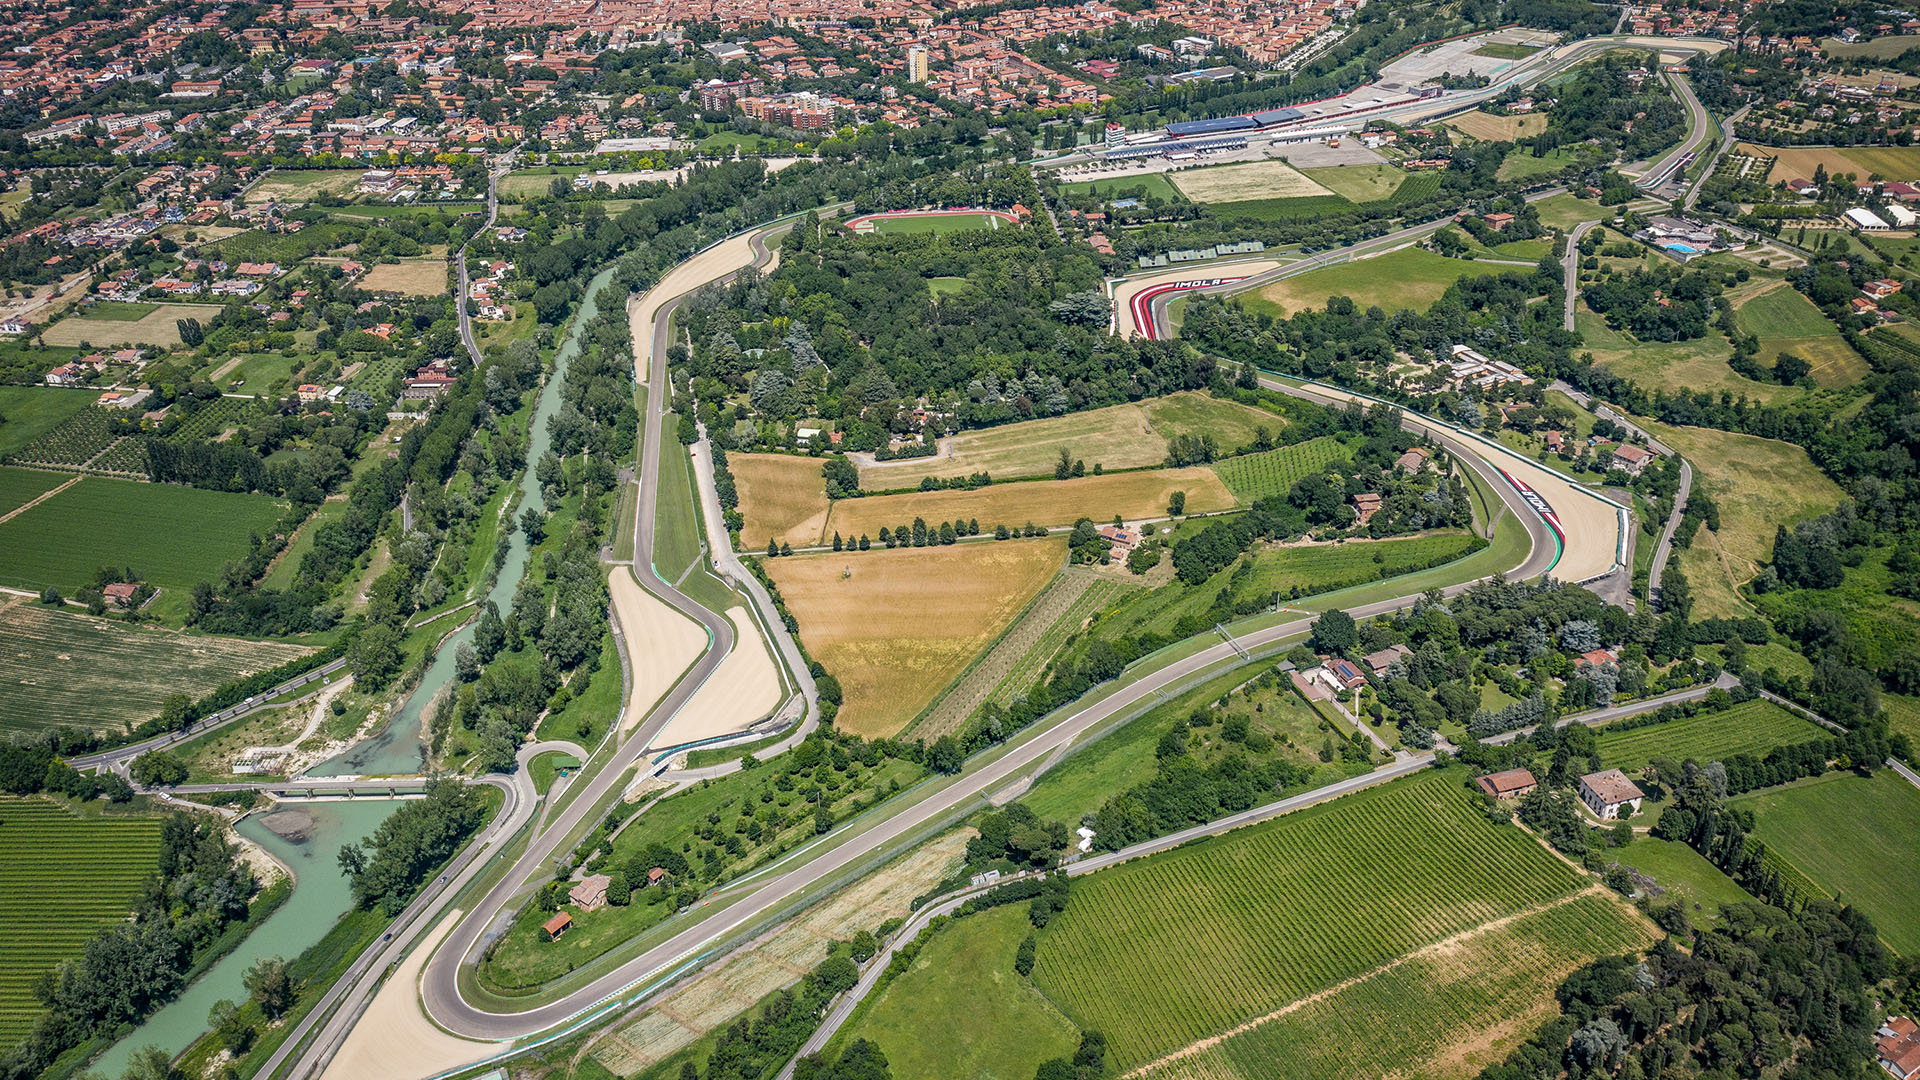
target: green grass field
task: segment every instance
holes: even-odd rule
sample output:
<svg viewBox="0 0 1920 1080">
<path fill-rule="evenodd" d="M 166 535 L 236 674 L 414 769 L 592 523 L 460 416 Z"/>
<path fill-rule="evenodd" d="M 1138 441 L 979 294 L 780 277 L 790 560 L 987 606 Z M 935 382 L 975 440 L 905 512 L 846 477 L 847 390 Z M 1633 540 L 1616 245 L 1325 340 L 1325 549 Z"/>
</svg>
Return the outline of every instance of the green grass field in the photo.
<svg viewBox="0 0 1920 1080">
<path fill-rule="evenodd" d="M 1391 198 L 1408 175 L 1394 166 L 1382 163 L 1369 165 L 1349 165 L 1301 169 L 1302 173 L 1324 188 L 1355 203 L 1362 203 Z"/>
<path fill-rule="evenodd" d="M 1240 299 L 1249 311 L 1269 313 L 1281 319 L 1300 310 L 1321 309 L 1332 295 L 1348 296 L 1362 310 L 1375 305 L 1390 313 L 1402 309 L 1425 310 L 1459 278 L 1517 271 L 1523 269 L 1444 257 L 1420 248 L 1406 248 L 1376 257 L 1322 268 L 1278 281 Z"/>
<path fill-rule="evenodd" d="M 1023 905 L 996 908 L 954 921 L 930 940 L 907 972 L 895 978 L 842 1039 L 866 1038 L 881 1046 L 894 1080 L 988 1080 L 1031 1076 L 1040 1063 L 1052 1057 L 1071 1057 L 1080 1040 L 1077 1028 L 1012 968 L 1015 951 L 1031 928 Z"/>
<path fill-rule="evenodd" d="M 70 474 L 20 468 L 0 465 L 0 516 L 10 512 L 73 478 Z"/>
<path fill-rule="evenodd" d="M 986 214 L 935 214 L 879 218 L 871 222 L 873 233 L 884 235 L 944 234 L 1011 227 L 1007 222 L 995 216 Z"/>
<path fill-rule="evenodd" d="M 156 867 L 162 822 L 158 817 L 79 817 L 47 799 L 0 797 L 0 954 L 8 959 L 0 968 L 0 1052 L 9 1049 L 29 1032 L 43 1010 L 33 992 L 35 982 L 62 961 L 79 955 L 95 931 L 125 919 L 142 882 Z"/>
<path fill-rule="evenodd" d="M 230 360 L 223 360 L 214 370 L 225 370 L 217 381 L 221 389 L 259 396 L 277 389 L 282 389 L 302 363 L 301 358 L 273 353 L 247 354 L 237 365 L 229 367 Z"/>
<path fill-rule="evenodd" d="M 1619 862 L 1653 878 L 1669 899 L 1680 902 L 1694 926 L 1707 929 L 1724 904 L 1753 901 L 1753 897 L 1692 848 L 1682 842 L 1641 836 L 1613 855 Z"/>
<path fill-rule="evenodd" d="M 1601 206 L 1597 200 L 1578 198 L 1568 193 L 1550 197 L 1533 204 L 1542 223 L 1549 226 L 1569 230 L 1583 222 L 1611 218 L 1615 208 Z"/>
<path fill-rule="evenodd" d="M 1140 175 L 1062 184 L 1060 189 L 1066 194 L 1092 194 L 1106 197 L 1147 196 L 1156 196 L 1170 203 L 1185 201 L 1177 189 L 1168 181 L 1163 173 L 1154 172 Z"/>
<path fill-rule="evenodd" d="M 1345 444 L 1334 436 L 1324 436 L 1302 443 L 1267 451 L 1225 459 L 1214 463 L 1214 470 L 1242 504 L 1250 503 L 1271 495 L 1287 493 L 1302 478 L 1325 470 L 1328 465 L 1349 460 L 1351 455 Z"/>
<path fill-rule="evenodd" d="M 1774 747 L 1809 742 L 1827 733 L 1822 728 L 1770 702 L 1755 699 L 1716 713 L 1703 713 L 1675 721 L 1611 733 L 1603 727 L 1598 731 L 1597 746 L 1605 766 L 1632 772 L 1644 767 L 1653 757 L 1664 756 L 1678 762 L 1690 759 L 1704 763 L 1744 753 L 1763 758 Z"/>
<path fill-rule="evenodd" d="M 701 558 L 701 528 L 694 497 L 690 462 L 676 435 L 675 422 L 663 424 L 662 473 L 656 503 L 657 538 L 655 552 L 656 568 L 670 580 L 675 580 Z"/>
<path fill-rule="evenodd" d="M 1869 779 L 1850 773 L 1832 773 L 1737 797 L 1729 804 L 1754 812 L 1758 818 L 1753 834 L 1819 886 L 1868 913 L 1889 945 L 1906 957 L 1920 954 L 1920 892 L 1913 890 L 1910 875 L 1899 870 L 1920 866 L 1920 791 L 1890 769 L 1880 769 Z"/>
<path fill-rule="evenodd" d="M 88 305 L 84 309 L 85 316 L 94 320 L 109 321 L 136 322 L 152 313 L 159 305 L 150 303 L 107 301 L 98 301 Z"/>
<path fill-rule="evenodd" d="M 51 585 L 69 593 L 87 583 L 100 566 L 130 566 L 156 585 L 183 589 L 217 578 L 225 562 L 246 556 L 250 533 L 267 534 L 283 511 L 283 503 L 266 497 L 90 477 L 0 525 L 0 582 L 37 591 Z"/>
<path fill-rule="evenodd" d="M 1107 1032 L 1113 1063 L 1123 1072 L 1470 929 L 1551 903 L 1587 886 L 1584 878 L 1517 829 L 1491 825 L 1460 785 L 1461 773 L 1447 770 L 1405 779 L 1191 846 L 1106 870 L 1076 883 L 1071 905 L 1042 933 L 1034 981 L 1083 1028 Z"/>
<path fill-rule="evenodd" d="M 1552 991 L 1558 981 L 1598 955 L 1621 953 L 1651 943 L 1655 934 L 1618 899 L 1587 892 L 1562 905 L 1524 915 L 1435 949 L 1413 953 L 1404 963 L 1375 972 L 1212 1044 L 1142 1071 L 1141 1080 L 1317 1080 L 1328 1077 L 1465 1077 L 1498 1060 L 1558 1010 Z"/>
<path fill-rule="evenodd" d="M 43 387 L 0 386 L 0 459 L 11 454 L 56 428 L 64 421 L 93 404 L 99 395 L 97 391 Z"/>
</svg>

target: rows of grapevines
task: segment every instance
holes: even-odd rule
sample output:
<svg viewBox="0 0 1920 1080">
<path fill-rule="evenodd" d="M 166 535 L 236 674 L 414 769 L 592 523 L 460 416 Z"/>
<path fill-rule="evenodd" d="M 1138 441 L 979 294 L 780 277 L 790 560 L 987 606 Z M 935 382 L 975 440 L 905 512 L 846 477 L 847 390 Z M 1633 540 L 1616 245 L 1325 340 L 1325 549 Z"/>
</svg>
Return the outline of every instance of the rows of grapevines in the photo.
<svg viewBox="0 0 1920 1080">
<path fill-rule="evenodd" d="M 1234 495 L 1243 502 L 1288 492 L 1300 479 L 1323 470 L 1330 464 L 1350 458 L 1349 450 L 1336 437 L 1324 436 L 1306 442 L 1262 452 L 1230 458 L 1214 463 L 1213 468 Z"/>
</svg>

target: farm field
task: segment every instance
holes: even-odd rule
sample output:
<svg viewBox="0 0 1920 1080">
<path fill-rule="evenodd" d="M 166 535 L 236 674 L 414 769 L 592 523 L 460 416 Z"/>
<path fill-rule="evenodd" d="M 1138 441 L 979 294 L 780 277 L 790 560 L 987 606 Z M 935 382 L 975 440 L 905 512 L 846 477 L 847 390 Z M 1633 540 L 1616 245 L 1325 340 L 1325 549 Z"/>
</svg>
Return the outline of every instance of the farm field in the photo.
<svg viewBox="0 0 1920 1080">
<path fill-rule="evenodd" d="M 1543 112 L 1517 115 L 1496 115 L 1482 111 L 1474 110 L 1446 120 L 1444 124 L 1474 139 L 1492 142 L 1508 142 L 1538 134 L 1546 129 L 1548 118 Z"/>
<path fill-rule="evenodd" d="M 907 729 L 913 736 L 931 739 L 957 730 L 989 699 L 1004 706 L 1031 688 L 1066 637 L 1077 631 L 1094 612 L 1109 609 L 1136 587 L 1127 581 L 1086 568 L 1066 567 L 1061 570 L 1001 638 L 922 715 Z"/>
<path fill-rule="evenodd" d="M 932 937 L 907 972 L 895 978 L 851 1029 L 837 1039 L 867 1038 L 880 1046 L 895 1080 L 990 1080 L 1030 1076 L 1044 1060 L 1072 1056 L 1080 1041 L 1077 1028 L 1012 968 L 1015 952 L 1031 928 L 1023 904 L 988 910 L 956 920 Z"/>
<path fill-rule="evenodd" d="M 1882 705 L 1891 732 L 1906 734 L 1915 744 L 1920 744 L 1920 698 L 1892 693 L 1882 693 Z"/>
<path fill-rule="evenodd" d="M 1597 730 L 1597 747 L 1605 766 L 1635 773 L 1658 755 L 1680 762 L 1691 759 L 1703 764 L 1744 753 L 1760 758 L 1776 746 L 1806 743 L 1826 734 L 1823 729 L 1770 702 L 1755 699 L 1716 713 L 1704 713 L 1683 719 L 1617 732 L 1608 732 L 1604 726 Z"/>
<path fill-rule="evenodd" d="M 1735 307 L 1736 322 L 1741 330 L 1760 338 L 1759 361 L 1770 367 L 1781 351 L 1796 353 L 1812 365 L 1811 377 L 1822 386 L 1840 387 L 1855 384 L 1869 372 L 1868 364 L 1839 335 L 1833 323 L 1798 290 L 1783 282 L 1750 296 Z"/>
<path fill-rule="evenodd" d="M 1249 503 L 1268 496 L 1288 493 L 1300 479 L 1321 471 L 1334 462 L 1348 460 L 1351 455 L 1344 443 L 1334 436 L 1323 436 L 1306 442 L 1272 450 L 1220 460 L 1213 463 L 1213 470 L 1242 503 Z"/>
<path fill-rule="evenodd" d="M 72 474 L 68 474 L 6 466 L 0 466 L 0 516 L 15 510 L 72 478 Z"/>
<path fill-rule="evenodd" d="M 1827 55 L 1839 58 L 1867 57 L 1877 59 L 1892 59 L 1907 51 L 1920 46 L 1920 35 L 1884 35 L 1867 40 L 1848 43 L 1829 37 L 1821 40 L 1820 47 Z"/>
<path fill-rule="evenodd" d="M 97 400 L 98 392 L 74 389 L 5 386 L 0 388 L 0 458 L 9 455 L 33 442 Z"/>
<path fill-rule="evenodd" d="M 151 305 L 152 310 L 140 318 L 128 320 L 111 311 L 108 317 L 97 317 L 90 314 L 76 314 L 45 327 L 39 338 L 49 345 L 80 347 L 84 344 L 93 347 L 145 345 L 171 347 L 181 343 L 177 325 L 178 320 L 197 317 L 204 325 L 221 313 L 221 306 L 208 304 L 164 303 Z"/>
<path fill-rule="evenodd" d="M 1407 248 L 1369 259 L 1324 267 L 1272 283 L 1252 295 L 1242 295 L 1241 300 L 1249 310 L 1285 317 L 1299 311 L 1323 308 L 1330 296 L 1346 295 L 1362 310 L 1375 305 L 1390 313 L 1402 309 L 1424 310 L 1438 300 L 1454 282 L 1465 276 L 1481 276 L 1523 269 L 1447 258 L 1419 248 Z"/>
<path fill-rule="evenodd" d="M 1203 391 L 1185 391 L 1161 398 L 962 432 L 947 439 L 940 456 L 870 464 L 861 469 L 862 486 L 875 488 L 914 487 L 922 477 L 951 478 L 985 471 L 998 480 L 1052 475 L 1061 449 L 1091 468 L 1098 464 L 1109 470 L 1155 465 L 1165 461 L 1169 439 L 1183 434 L 1212 435 L 1224 452 L 1251 444 L 1258 426 L 1277 433 L 1289 423 L 1284 417 L 1235 402 L 1218 399 Z"/>
<path fill-rule="evenodd" d="M 302 362 L 300 358 L 274 353 L 258 353 L 238 358 L 237 365 L 231 361 L 223 362 L 224 372 L 216 382 L 224 389 L 260 396 L 289 381 Z"/>
<path fill-rule="evenodd" d="M 1137 175 L 1061 184 L 1061 191 L 1070 194 L 1092 194 L 1106 196 L 1121 196 L 1137 189 L 1150 196 L 1156 196 L 1170 203 L 1182 200 L 1180 193 L 1161 171 Z"/>
<path fill-rule="evenodd" d="M 276 170 L 264 176 L 247 194 L 255 201 L 306 201 L 324 193 L 342 194 L 356 185 L 365 171 L 355 169 L 317 170 Z"/>
<path fill-rule="evenodd" d="M 1494 1063 L 1559 1011 L 1554 992 L 1561 980 L 1597 956 L 1649 947 L 1659 934 L 1622 902 L 1595 890 L 1414 952 L 1399 962 L 1340 985 L 1329 994 L 1291 1003 L 1214 1043 L 1179 1051 L 1138 1072 L 1141 1080 L 1251 1080 L 1336 1077 L 1462 1078 Z"/>
<path fill-rule="evenodd" d="M 0 525 L 0 583 L 37 591 L 51 585 L 69 593 L 89 582 L 100 566 L 129 566 L 159 587 L 186 589 L 199 582 L 216 579 L 224 563 L 246 556 L 250 533 L 268 534 L 284 510 L 284 504 L 267 497 L 95 477 L 89 477 Z"/>
<path fill-rule="evenodd" d="M 277 666 L 313 650 L 300 646 L 188 634 L 151 627 L 140 627 L 70 611 L 51 609 L 25 597 L 8 597 L 0 606 L 0 710 L 0 732 L 30 732 L 61 725 L 104 731 L 146 721 L 159 713 L 164 697 L 177 692 L 196 698 L 237 677 Z"/>
<path fill-rule="evenodd" d="M 37 980 L 64 960 L 78 956 L 95 931 L 125 919 L 144 879 L 156 869 L 163 821 L 160 817 L 80 817 L 47 799 L 0 797 L 0 952 L 8 961 L 0 970 L 0 1053 L 10 1049 L 29 1032 L 43 1009 L 32 990 Z"/>
<path fill-rule="evenodd" d="M 1576 155 L 1568 148 L 1562 147 L 1544 155 L 1536 156 L 1528 149 L 1516 148 L 1505 157 L 1495 179 L 1503 181 L 1518 181 L 1558 171 L 1573 163 Z"/>
<path fill-rule="evenodd" d="M 1888 180 L 1909 180 L 1920 177 L 1920 147 L 1770 147 L 1741 142 L 1734 152 L 1777 159 L 1767 178 L 1769 184 L 1794 179 L 1811 179 L 1817 167 L 1824 166 L 1829 174 L 1856 173 L 1863 184 L 1872 173 Z"/>
<path fill-rule="evenodd" d="M 1771 555 L 1773 538 L 1777 525 L 1788 525 L 1833 509 L 1843 497 L 1839 487 L 1819 471 L 1802 448 L 1783 442 L 1703 428 L 1670 426 L 1635 418 L 1635 424 L 1688 459 L 1696 469 L 1696 479 L 1720 507 L 1721 526 L 1715 538 L 1724 552 L 1727 584 L 1736 586 L 1751 578 Z"/>
<path fill-rule="evenodd" d="M 1694 926 L 1704 929 L 1717 917 L 1721 905 L 1754 900 L 1747 892 L 1685 843 L 1640 835 L 1617 853 L 1617 861 L 1653 879 L 1669 898 L 1680 902 Z"/>
<path fill-rule="evenodd" d="M 842 684 L 844 698 L 835 726 L 870 737 L 890 736 L 915 716 L 1019 614 L 1061 567 L 1065 548 L 1064 537 L 1044 540 L 871 551 L 855 555 L 823 554 L 766 560 L 765 567 L 800 626 L 801 642 Z"/>
<path fill-rule="evenodd" d="M 1328 191 L 1357 204 L 1391 198 L 1408 174 L 1393 166 L 1381 163 L 1369 165 L 1347 165 L 1302 169 L 1302 174 Z"/>
<path fill-rule="evenodd" d="M 828 538 L 835 530 L 848 537 L 871 535 L 877 540 L 879 528 L 907 525 L 917 516 L 933 524 L 960 519 L 977 519 L 986 534 L 1002 523 L 1016 529 L 1029 522 L 1044 526 L 1070 525 L 1082 517 L 1108 522 L 1117 514 L 1128 520 L 1163 517 L 1171 494 L 1185 491 L 1187 512 L 1198 513 L 1226 509 L 1234 505 L 1233 496 L 1215 474 L 1205 466 L 1086 476 L 1068 480 L 997 484 L 971 491 L 950 490 L 867 497 L 835 502 L 822 532 Z"/>
<path fill-rule="evenodd" d="M 77 470 L 97 457 L 118 438 L 113 432 L 113 414 L 103 407 L 89 406 L 73 413 L 9 456 L 8 460 L 29 466 Z"/>
<path fill-rule="evenodd" d="M 1202 203 L 1221 203 L 1332 195 L 1328 188 L 1280 161 L 1260 161 L 1180 170 L 1171 174 L 1170 180 L 1189 200 Z"/>
<path fill-rule="evenodd" d="M 1877 770 L 1870 778 L 1848 773 L 1831 773 L 1729 799 L 1730 805 L 1755 812 L 1758 820 L 1752 834 L 1817 884 L 1866 912 L 1874 921 L 1883 940 L 1904 956 L 1920 955 L 1920 897 L 1901 874 L 1888 872 L 1890 868 L 1920 866 L 1920 791 L 1890 769 Z"/>
<path fill-rule="evenodd" d="M 741 545 L 747 550 L 763 550 L 769 538 L 805 545 L 818 543 L 832 505 L 827 498 L 821 459 L 775 454 L 738 454 L 727 455 L 727 467 L 734 477 L 744 522 L 741 532 Z M 669 448 L 679 446 L 675 439 Z"/>
<path fill-rule="evenodd" d="M 393 292 L 408 296 L 435 296 L 448 294 L 448 263 L 443 259 L 408 259 L 397 262 L 372 265 L 357 286 L 370 292 Z"/>
<path fill-rule="evenodd" d="M 1188 847 L 1105 870 L 1076 884 L 1072 904 L 1047 927 L 1040 940 L 1034 981 L 1082 1027 L 1107 1032 L 1112 1060 L 1124 1072 L 1466 931 L 1547 905 L 1585 887 L 1585 879 L 1517 829 L 1491 825 L 1460 785 L 1461 773 L 1449 770 L 1420 774 Z"/>
</svg>

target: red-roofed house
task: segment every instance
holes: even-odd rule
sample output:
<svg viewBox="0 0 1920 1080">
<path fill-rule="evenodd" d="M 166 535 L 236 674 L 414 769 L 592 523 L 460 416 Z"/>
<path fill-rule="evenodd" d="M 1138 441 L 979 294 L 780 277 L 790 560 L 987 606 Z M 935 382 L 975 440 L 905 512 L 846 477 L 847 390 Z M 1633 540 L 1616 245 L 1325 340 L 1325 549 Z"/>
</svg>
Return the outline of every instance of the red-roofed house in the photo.
<svg viewBox="0 0 1920 1080">
<path fill-rule="evenodd" d="M 1486 775 L 1478 778 L 1476 782 L 1483 792 L 1493 799 L 1505 799 L 1520 798 L 1532 792 L 1537 786 L 1537 780 L 1529 770 L 1522 768 L 1514 768 Z"/>
<path fill-rule="evenodd" d="M 1907 1017 L 1890 1017 L 1876 1034 L 1876 1052 L 1880 1067 L 1898 1080 L 1912 1080 L 1920 1075 L 1920 1024 Z"/>
<path fill-rule="evenodd" d="M 1580 777 L 1579 795 L 1589 808 L 1602 820 L 1609 820 L 1638 813 L 1644 794 L 1620 769 L 1610 769 Z"/>
</svg>

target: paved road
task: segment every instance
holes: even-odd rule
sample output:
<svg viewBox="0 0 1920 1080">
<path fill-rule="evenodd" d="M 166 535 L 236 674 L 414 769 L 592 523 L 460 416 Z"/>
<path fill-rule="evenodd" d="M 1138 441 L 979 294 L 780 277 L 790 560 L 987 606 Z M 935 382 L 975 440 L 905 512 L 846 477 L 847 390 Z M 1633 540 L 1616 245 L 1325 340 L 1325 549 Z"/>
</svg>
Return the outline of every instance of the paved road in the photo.
<svg viewBox="0 0 1920 1080">
<path fill-rule="evenodd" d="M 1578 280 L 1578 270 L 1580 257 L 1579 244 L 1584 235 L 1600 222 L 1591 221 L 1578 224 L 1569 235 L 1567 254 L 1563 257 L 1565 298 L 1564 302 L 1563 325 L 1567 331 L 1575 331 L 1575 313 L 1579 295 Z"/>
<path fill-rule="evenodd" d="M 1642 439 L 1658 453 L 1677 457 L 1681 464 L 1679 483 L 1669 515 L 1658 540 L 1650 567 L 1648 596 L 1658 601 L 1662 574 L 1671 554 L 1673 538 L 1683 518 L 1694 477 L 1690 462 L 1604 403 L 1596 405 L 1588 395 L 1557 379 L 1549 387 L 1564 394 L 1602 419 L 1608 419 Z"/>
<path fill-rule="evenodd" d="M 78 770 L 121 769 L 134 758 L 149 751 L 163 749 L 231 724 L 263 709 L 283 707 L 287 703 L 273 701 L 290 690 L 318 681 L 324 681 L 345 667 L 345 658 L 331 662 L 254 696 L 239 704 L 213 713 L 180 730 L 114 749 L 67 759 L 69 765 Z"/>
<path fill-rule="evenodd" d="M 1723 136 L 1711 152 L 1709 164 L 1700 174 L 1700 181 L 1695 183 L 1688 189 L 1682 204 L 1682 209 L 1687 212 L 1692 210 L 1705 184 L 1706 178 L 1712 174 L 1718 160 L 1730 151 L 1737 139 L 1736 125 L 1751 108 L 1751 104 L 1742 106 L 1723 122 Z"/>
<path fill-rule="evenodd" d="M 1661 77 L 1688 113 L 1688 132 L 1681 142 L 1644 168 L 1636 185 L 1649 192 L 1657 192 L 1663 188 L 1677 192 L 1677 185 L 1685 180 L 1685 171 L 1692 163 L 1687 159 L 1713 137 L 1712 117 L 1700 101 L 1686 77 L 1662 69 Z"/>
<path fill-rule="evenodd" d="M 471 237 L 459 250 L 456 259 L 458 282 L 458 291 L 455 297 L 459 334 L 475 369 L 483 362 L 482 353 L 473 336 L 471 316 L 468 311 L 469 297 L 469 276 L 466 253 Z M 498 203 L 498 180 L 511 168 L 510 155 L 503 155 L 489 173 L 484 230 L 493 227 L 497 219 Z"/>
</svg>

